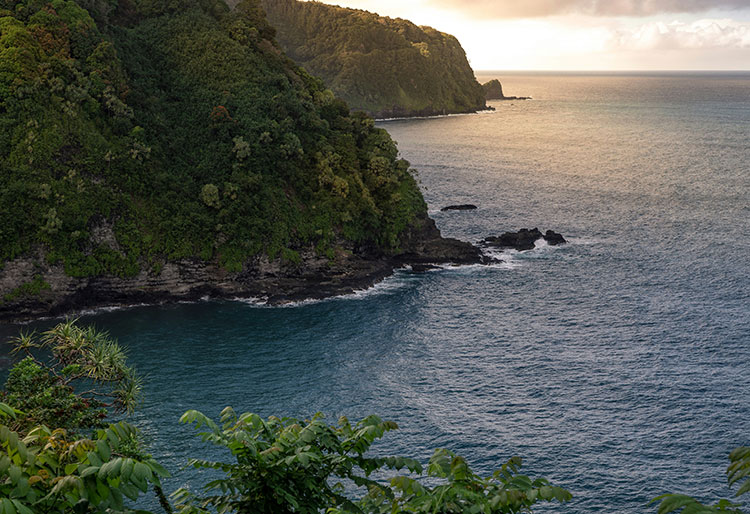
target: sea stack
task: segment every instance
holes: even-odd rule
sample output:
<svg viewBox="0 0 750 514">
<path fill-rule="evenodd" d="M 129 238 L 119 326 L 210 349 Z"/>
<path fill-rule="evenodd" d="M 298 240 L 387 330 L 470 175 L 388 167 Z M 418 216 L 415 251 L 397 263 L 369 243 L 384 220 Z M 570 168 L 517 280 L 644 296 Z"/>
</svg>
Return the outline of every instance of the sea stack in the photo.
<svg viewBox="0 0 750 514">
<path fill-rule="evenodd" d="M 488 82 L 482 85 L 485 93 L 485 100 L 492 100 L 505 99 L 503 91 L 501 82 L 497 79 L 493 79 Z"/>
</svg>

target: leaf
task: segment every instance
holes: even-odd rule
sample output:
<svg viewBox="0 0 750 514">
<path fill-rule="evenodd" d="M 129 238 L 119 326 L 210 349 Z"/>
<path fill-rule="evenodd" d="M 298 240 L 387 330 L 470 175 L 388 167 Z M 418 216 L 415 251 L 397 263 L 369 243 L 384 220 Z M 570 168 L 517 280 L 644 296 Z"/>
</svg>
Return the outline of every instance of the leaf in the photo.
<svg viewBox="0 0 750 514">
<path fill-rule="evenodd" d="M 141 462 L 136 462 L 134 466 L 133 475 L 137 480 L 142 481 L 151 480 L 152 476 L 152 472 L 150 468 L 145 464 Z"/>
<path fill-rule="evenodd" d="M 120 440 L 119 438 L 115 432 L 112 428 L 113 427 L 108 427 L 105 432 L 107 439 L 110 443 L 112 447 L 116 450 L 119 448 Z"/>
<path fill-rule="evenodd" d="M 6 498 L 2 498 L 0 501 L 0 505 L 2 508 L 2 514 L 16 514 L 16 509 L 14 503 L 10 499 Z"/>
<path fill-rule="evenodd" d="M 11 480 L 11 483 L 14 484 L 18 483 L 19 480 L 22 475 L 22 469 L 14 465 L 11 465 L 8 474 Z"/>
<path fill-rule="evenodd" d="M 22 503 L 18 500 L 12 500 L 13 503 L 16 509 L 18 514 L 34 514 L 34 512 L 28 507 Z"/>
<path fill-rule="evenodd" d="M 26 496 L 30 489 L 29 479 L 22 477 L 18 481 L 16 486 L 11 492 L 11 497 L 18 498 L 22 498 Z"/>
<path fill-rule="evenodd" d="M 694 498 L 680 494 L 670 494 L 662 497 L 663 498 L 657 509 L 658 514 L 667 514 L 681 509 L 688 505 L 699 503 Z"/>
<path fill-rule="evenodd" d="M 151 468 L 153 472 L 162 477 L 167 478 L 171 477 L 169 471 L 156 461 L 152 459 L 145 462 Z"/>
<path fill-rule="evenodd" d="M 740 496 L 750 491 L 750 480 L 748 480 L 743 483 L 743 484 L 736 493 L 735 496 Z"/>
<path fill-rule="evenodd" d="M 97 452 L 103 461 L 108 461 L 111 456 L 111 451 L 109 445 L 105 441 L 100 439 L 96 441 Z"/>
<path fill-rule="evenodd" d="M 135 462 L 132 458 L 125 458 L 121 467 L 120 474 L 123 480 L 128 481 L 131 475 L 134 468 Z"/>
</svg>

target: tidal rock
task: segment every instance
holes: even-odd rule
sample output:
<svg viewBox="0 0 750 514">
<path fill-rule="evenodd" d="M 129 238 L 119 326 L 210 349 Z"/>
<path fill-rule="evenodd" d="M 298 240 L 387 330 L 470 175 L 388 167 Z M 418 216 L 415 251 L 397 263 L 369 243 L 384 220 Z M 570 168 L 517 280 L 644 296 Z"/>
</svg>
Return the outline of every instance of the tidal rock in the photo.
<svg viewBox="0 0 750 514">
<path fill-rule="evenodd" d="M 551 230 L 547 230 L 543 236 L 545 240 L 549 245 L 554 246 L 566 243 L 567 242 L 562 235 L 558 233 Z"/>
<path fill-rule="evenodd" d="M 528 229 L 523 228 L 516 232 L 506 232 L 499 236 L 492 236 L 487 238 L 482 241 L 482 245 L 503 248 L 511 248 L 519 251 L 532 250 L 535 246 L 535 242 L 540 239 L 544 239 L 549 245 L 553 246 L 567 243 L 562 235 L 549 229 L 543 234 L 538 228 Z"/>
<path fill-rule="evenodd" d="M 486 100 L 501 100 L 505 101 L 518 100 L 530 100 L 532 97 L 522 96 L 505 96 L 503 92 L 502 85 L 497 79 L 494 79 L 482 85 L 485 95 Z"/>
<path fill-rule="evenodd" d="M 533 249 L 535 246 L 535 241 L 544 237 L 537 227 L 531 230 L 523 228 L 516 232 L 506 232 L 499 236 L 492 236 L 485 239 L 483 243 L 490 246 L 505 248 L 512 248 L 521 251 Z"/>
<path fill-rule="evenodd" d="M 476 210 L 478 206 L 471 204 L 461 204 L 457 205 L 450 205 L 442 208 L 441 211 L 464 210 Z"/>
<path fill-rule="evenodd" d="M 494 79 L 482 85 L 485 95 L 486 100 L 491 100 L 506 99 L 503 92 L 502 85 L 499 80 Z"/>
</svg>

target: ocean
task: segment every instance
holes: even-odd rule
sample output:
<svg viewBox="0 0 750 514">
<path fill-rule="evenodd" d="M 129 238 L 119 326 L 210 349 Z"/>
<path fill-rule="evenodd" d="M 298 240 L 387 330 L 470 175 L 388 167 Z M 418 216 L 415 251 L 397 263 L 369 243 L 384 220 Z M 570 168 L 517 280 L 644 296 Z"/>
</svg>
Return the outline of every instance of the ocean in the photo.
<svg viewBox="0 0 750 514">
<path fill-rule="evenodd" d="M 146 376 L 145 402 L 132 421 L 142 429 L 153 455 L 176 474 L 166 485 L 168 492 L 196 478 L 181 468 L 188 458 L 215 455 L 177 418 L 189 408 L 215 416 L 226 406 L 267 415 L 307 417 L 321 410 L 333 423 L 340 414 L 356 420 L 374 412 L 402 427 L 376 446 L 377 453 L 409 455 L 427 461 L 434 448 L 447 447 L 465 456 L 476 473 L 488 475 L 514 454 L 523 457 L 525 474 L 546 477 L 574 493 L 572 503 L 538 507 L 537 512 L 614 513 L 656 512 L 649 500 L 665 492 L 685 492 L 706 501 L 731 495 L 724 473 L 730 449 L 750 442 L 750 73 L 625 74 L 480 73 L 478 79 L 501 78 L 506 95 L 531 96 L 529 101 L 490 102 L 497 110 L 478 114 L 380 122 L 416 170 L 431 213 L 444 235 L 471 241 L 525 227 L 557 230 L 569 240 L 567 245 L 501 254 L 502 264 L 456 267 L 421 273 L 401 271 L 368 291 L 329 300 L 277 307 L 238 302 L 213 302 L 141 307 L 84 314 L 81 320 L 107 330 L 129 348 L 131 362 Z M 443 205 L 476 203 L 478 210 L 441 212 Z M 2 336 L 18 331 L 17 326 L 3 326 Z"/>
</svg>

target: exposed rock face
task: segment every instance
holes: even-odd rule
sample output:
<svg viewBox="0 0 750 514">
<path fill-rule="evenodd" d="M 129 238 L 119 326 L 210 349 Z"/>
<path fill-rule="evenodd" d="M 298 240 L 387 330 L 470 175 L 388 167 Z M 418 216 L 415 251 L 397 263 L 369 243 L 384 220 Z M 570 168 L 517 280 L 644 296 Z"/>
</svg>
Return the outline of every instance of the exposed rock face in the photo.
<svg viewBox="0 0 750 514">
<path fill-rule="evenodd" d="M 461 204 L 457 205 L 450 205 L 442 208 L 441 211 L 462 210 L 476 210 L 478 206 L 471 204 Z"/>
<path fill-rule="evenodd" d="M 403 252 L 393 258 L 394 263 L 407 264 L 421 263 L 430 264 L 448 263 L 461 264 L 469 264 L 484 263 L 489 262 L 482 254 L 479 248 L 469 243 L 451 238 L 443 238 L 432 219 L 424 216 L 420 222 L 409 230 L 403 239 Z"/>
<path fill-rule="evenodd" d="M 158 273 L 143 271 L 131 278 L 107 276 L 83 278 L 68 277 L 61 265 L 49 265 L 41 254 L 8 262 L 0 272 L 0 320 L 16 320 L 58 315 L 94 307 L 189 300 L 197 300 L 205 296 L 216 298 L 263 298 L 272 305 L 312 298 L 316 299 L 339 295 L 366 288 L 392 274 L 394 269 L 407 265 L 416 265 L 417 271 L 428 269 L 431 264 L 471 264 L 488 262 L 479 249 L 467 242 L 442 237 L 433 220 L 424 215 L 402 236 L 402 251 L 395 255 L 385 255 L 374 247 L 353 245 L 343 242 L 333 259 L 319 255 L 312 249 L 300 251 L 301 262 L 297 264 L 270 261 L 265 257 L 258 257 L 247 263 L 240 273 L 230 273 L 216 264 L 189 259 L 164 264 Z M 7 300 L 2 299 L 20 286 L 32 282 L 36 277 L 40 277 L 50 286 L 33 295 L 23 295 Z"/>
<path fill-rule="evenodd" d="M 562 244 L 566 242 L 562 235 L 551 230 L 547 230 L 544 235 L 538 228 L 528 229 L 523 228 L 516 232 L 506 232 L 499 236 L 492 236 L 484 239 L 482 243 L 488 246 L 503 248 L 511 248 L 519 251 L 532 250 L 535 246 L 535 242 L 540 239 L 544 239 L 551 246 Z"/>
</svg>

